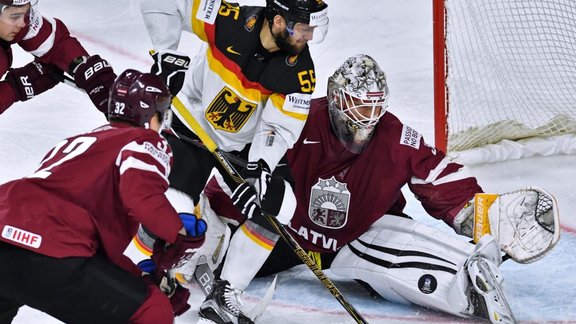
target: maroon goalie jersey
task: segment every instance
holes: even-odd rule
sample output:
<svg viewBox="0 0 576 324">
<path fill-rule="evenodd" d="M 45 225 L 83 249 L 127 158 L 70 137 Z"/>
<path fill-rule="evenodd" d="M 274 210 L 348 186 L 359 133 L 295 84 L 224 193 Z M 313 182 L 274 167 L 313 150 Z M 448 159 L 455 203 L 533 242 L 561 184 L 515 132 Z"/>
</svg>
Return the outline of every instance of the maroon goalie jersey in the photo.
<svg viewBox="0 0 576 324">
<path fill-rule="evenodd" d="M 421 135 L 388 112 L 382 117 L 369 144 L 361 154 L 354 154 L 347 150 L 332 132 L 326 98 L 313 99 L 309 118 L 299 140 L 287 154 L 294 179 L 294 190 L 297 201 L 296 212 L 289 225 L 304 249 L 320 252 L 334 252 L 362 235 L 374 222 L 387 213 L 402 214 L 406 202 L 400 189 L 407 184 L 428 213 L 452 226 L 454 217 L 475 194 L 483 191 L 466 168 L 447 159 L 443 153 L 425 144 Z M 215 210 L 222 215 L 222 207 L 211 201 Z M 211 200 L 216 194 L 206 190 Z M 209 186 L 218 185 L 214 180 Z"/>
<path fill-rule="evenodd" d="M 169 242 L 174 242 L 182 224 L 176 212 L 169 203 L 164 194 L 168 187 L 168 177 L 172 162 L 172 152 L 166 140 L 153 130 L 114 124 L 104 126 L 92 132 L 72 137 L 60 142 L 47 154 L 33 175 L 0 185 L 0 240 L 42 254 L 54 257 L 80 256 L 87 257 L 103 252 L 114 262 L 122 266 L 127 266 L 123 252 L 132 239 L 141 223 L 155 234 Z"/>
</svg>

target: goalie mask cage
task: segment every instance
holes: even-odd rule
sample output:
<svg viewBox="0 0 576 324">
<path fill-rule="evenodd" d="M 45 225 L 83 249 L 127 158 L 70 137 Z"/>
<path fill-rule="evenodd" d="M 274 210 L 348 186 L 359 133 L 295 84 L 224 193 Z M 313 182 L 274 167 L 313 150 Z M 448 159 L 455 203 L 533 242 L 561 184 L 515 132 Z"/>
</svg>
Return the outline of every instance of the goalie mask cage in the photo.
<svg viewBox="0 0 576 324">
<path fill-rule="evenodd" d="M 436 146 L 444 151 L 452 154 L 467 150 L 472 151 L 479 147 L 493 147 L 495 143 L 504 143 L 503 149 L 513 147 L 517 148 L 529 138 L 537 138 L 536 144 L 524 152 L 526 156 L 541 154 L 576 153 L 576 145 L 572 141 L 576 132 L 576 0 L 433 0 L 434 25 L 435 139 Z M 521 152 L 480 153 L 480 162 L 518 158 Z M 556 138 L 556 149 L 544 148 L 547 152 L 533 152 L 534 147 L 542 147 Z"/>
</svg>

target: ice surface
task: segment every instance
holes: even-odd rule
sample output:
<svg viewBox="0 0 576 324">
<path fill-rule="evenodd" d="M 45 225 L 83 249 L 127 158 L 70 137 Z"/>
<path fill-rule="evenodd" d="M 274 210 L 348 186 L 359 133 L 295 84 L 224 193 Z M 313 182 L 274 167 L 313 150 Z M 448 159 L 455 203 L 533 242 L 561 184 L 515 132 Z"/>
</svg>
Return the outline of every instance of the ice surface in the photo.
<svg viewBox="0 0 576 324">
<path fill-rule="evenodd" d="M 317 70 L 317 88 L 315 96 L 322 96 L 326 90 L 325 81 L 331 72 L 349 56 L 360 53 L 372 55 L 387 73 L 392 96 L 390 110 L 433 142 L 433 115 L 432 0 L 326 0 L 330 7 L 330 29 L 326 41 L 312 48 Z M 557 195 L 563 220 L 563 236 L 554 251 L 542 260 L 530 265 L 520 265 L 509 261 L 502 265 L 506 291 L 512 308 L 520 323 L 576 323 L 576 276 L 573 271 L 576 264 L 576 218 L 572 204 L 576 197 L 572 189 L 576 173 L 576 156 L 558 156 L 476 166 L 472 170 L 486 191 L 503 192 L 529 185 L 538 185 Z M 65 85 L 60 86 L 28 102 L 16 104 L 0 117 L 0 183 L 30 174 L 47 151 L 61 139 L 74 134 L 90 130 L 106 122 L 85 95 Z M 147 53 L 151 46 L 134 0 L 39 0 L 40 9 L 45 13 L 62 19 L 91 54 L 99 54 L 110 61 L 116 72 L 129 68 L 147 70 L 152 62 Z M 354 323 L 347 313 L 306 267 L 301 266 L 280 275 L 277 294 L 259 323 Z M 337 281 L 337 285 L 370 323 L 471 323 L 475 322 L 412 306 L 399 305 L 371 296 L 354 282 Z M 42 313 L 24 306 L 13 323 L 60 323 Z M 429 218 L 411 194 L 407 192 L 409 214 L 435 227 L 446 228 L 443 224 Z M 246 293 L 247 304 L 252 305 L 263 295 L 267 284 L 272 278 L 257 279 Z M 196 311 L 203 298 L 199 289 L 192 288 L 192 310 L 177 319 L 176 323 L 196 323 Z M 198 42 L 191 34 L 185 34 L 180 49 L 194 55 Z M 15 48 L 15 66 L 21 66 L 32 60 L 30 55 Z M 264 3 L 262 0 L 241 3 Z"/>
</svg>

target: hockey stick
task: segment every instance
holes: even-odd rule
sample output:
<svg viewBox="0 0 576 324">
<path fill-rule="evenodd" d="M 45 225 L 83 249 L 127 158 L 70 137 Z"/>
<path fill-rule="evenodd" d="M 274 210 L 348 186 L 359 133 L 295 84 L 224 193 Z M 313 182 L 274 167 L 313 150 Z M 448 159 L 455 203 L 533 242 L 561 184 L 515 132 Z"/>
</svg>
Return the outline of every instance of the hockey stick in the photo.
<svg viewBox="0 0 576 324">
<path fill-rule="evenodd" d="M 301 260 L 308 267 L 354 319 L 358 323 L 368 323 L 358 311 L 354 307 L 342 294 L 334 284 L 308 255 L 305 251 L 286 230 L 278 221 L 275 217 L 269 215 L 263 214 L 277 232 L 287 243 Z M 203 143 L 206 148 L 213 154 L 216 159 L 225 170 L 230 178 L 237 184 L 241 184 L 245 183 L 245 179 L 240 175 L 224 153 L 220 150 L 216 144 L 202 128 L 178 98 L 174 97 L 172 103 L 175 108 L 193 130 Z"/>
</svg>

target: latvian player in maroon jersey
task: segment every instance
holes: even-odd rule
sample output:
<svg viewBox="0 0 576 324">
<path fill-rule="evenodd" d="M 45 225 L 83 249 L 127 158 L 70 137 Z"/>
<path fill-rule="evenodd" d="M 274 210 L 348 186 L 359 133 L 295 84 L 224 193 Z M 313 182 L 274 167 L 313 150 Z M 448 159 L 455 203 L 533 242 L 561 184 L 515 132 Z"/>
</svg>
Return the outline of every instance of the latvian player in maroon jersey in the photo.
<svg viewBox="0 0 576 324">
<path fill-rule="evenodd" d="M 0 323 L 10 322 L 23 304 L 33 307 L 67 323 L 173 323 L 174 317 L 187 309 L 188 290 L 175 286 L 157 287 L 168 269 L 190 257 L 203 242 L 206 223 L 190 214 L 178 214 L 165 197 L 172 163 L 172 152 L 166 140 L 159 132 L 171 121 L 171 96 L 165 84 L 159 77 L 128 69 L 115 80 L 110 93 L 109 114 L 111 123 L 93 131 L 66 139 L 57 144 L 44 158 L 37 170 L 29 176 L 0 185 L 0 277 L 9 279 L 0 281 Z M 143 267 L 150 275 L 144 273 L 123 253 L 141 224 L 158 237 L 151 259 Z"/>
<path fill-rule="evenodd" d="M 58 19 L 41 15 L 36 4 L 38 0 L 0 0 L 0 76 L 8 72 L 4 80 L 0 82 L 0 115 L 16 101 L 26 101 L 54 87 L 62 77 L 63 70 L 74 77 L 76 84 L 86 92 L 98 110 L 106 114 L 107 110 L 108 91 L 116 76 L 107 61 L 103 59 L 98 55 L 90 56 L 77 39 L 71 36 L 65 24 Z M 15 43 L 35 57 L 34 61 L 22 67 L 12 68 L 13 57 L 11 47 Z"/>
<path fill-rule="evenodd" d="M 503 278 L 498 267 L 502 262 L 501 249 L 518 262 L 525 263 L 541 257 L 550 250 L 559 237 L 558 218 L 553 197 L 539 188 L 529 188 L 501 195 L 485 194 L 467 168 L 447 158 L 444 153 L 426 144 L 421 135 L 387 110 L 389 95 L 386 76 L 375 61 L 367 55 L 357 55 L 346 60 L 328 80 L 328 97 L 313 99 L 308 121 L 297 143 L 287 154 L 296 198 L 295 214 L 283 213 L 292 202 L 284 196 L 271 197 L 271 192 L 279 192 L 274 174 L 259 208 L 268 214 L 277 215 L 280 221 L 288 226 L 292 235 L 320 266 L 344 277 L 364 282 L 380 295 L 391 301 L 416 304 L 463 317 L 477 316 L 498 323 L 513 323 L 514 319 L 501 286 Z M 303 263 L 275 232 L 241 214 L 259 197 L 245 197 L 235 188 L 230 189 L 219 175 L 210 181 L 204 193 L 210 202 L 201 204 L 204 218 L 214 213 L 226 222 L 240 225 L 230 241 L 220 277 L 216 281 L 224 281 L 239 291 L 244 290 L 253 277 L 275 273 Z M 430 215 L 447 223 L 463 236 L 451 234 L 416 221 L 404 213 L 406 201 L 401 190 L 406 184 Z M 527 226 L 510 225 L 513 219 L 530 223 L 533 229 L 531 241 L 523 246 L 539 246 L 537 253 L 509 247 L 517 247 L 521 236 L 509 234 Z M 480 218 L 491 224 L 493 234 L 479 235 L 474 244 L 469 242 L 473 230 L 478 231 Z M 211 237 L 220 237 L 208 231 L 207 247 Z M 194 272 L 183 268 L 182 273 L 189 275 Z M 215 300 L 214 305 L 225 305 Z"/>
</svg>

